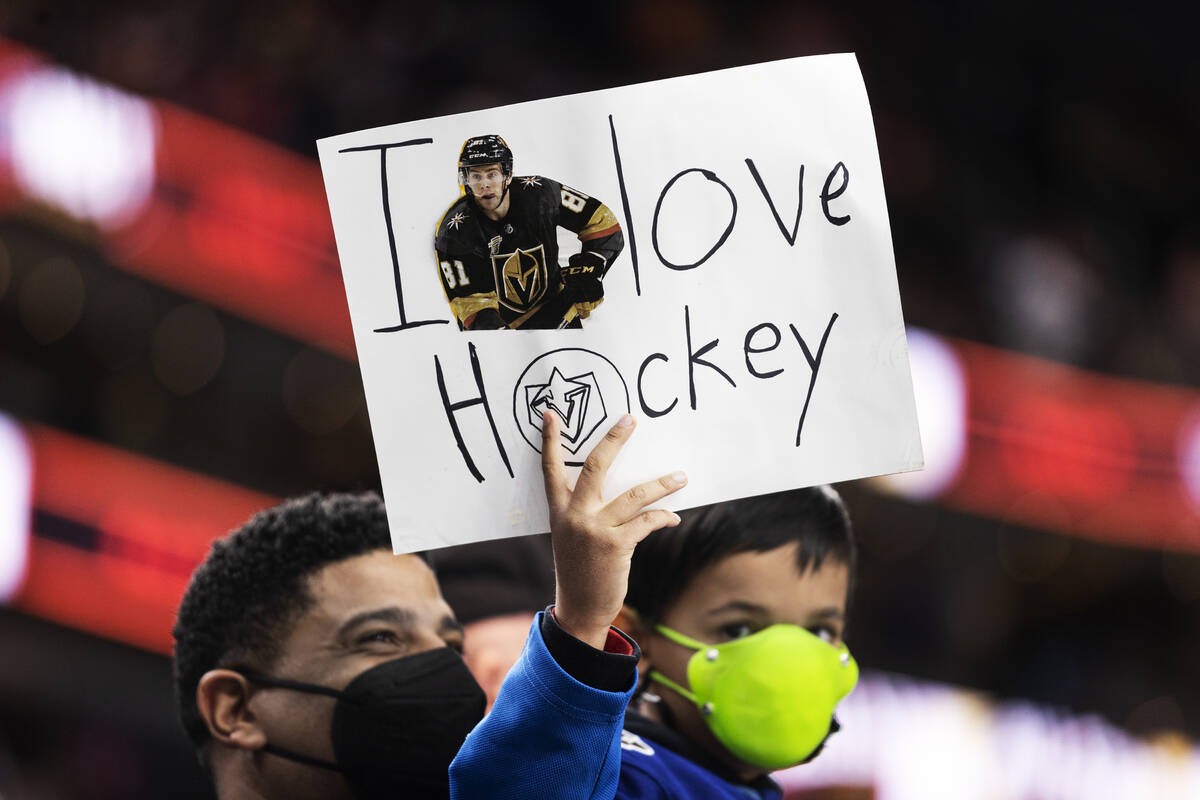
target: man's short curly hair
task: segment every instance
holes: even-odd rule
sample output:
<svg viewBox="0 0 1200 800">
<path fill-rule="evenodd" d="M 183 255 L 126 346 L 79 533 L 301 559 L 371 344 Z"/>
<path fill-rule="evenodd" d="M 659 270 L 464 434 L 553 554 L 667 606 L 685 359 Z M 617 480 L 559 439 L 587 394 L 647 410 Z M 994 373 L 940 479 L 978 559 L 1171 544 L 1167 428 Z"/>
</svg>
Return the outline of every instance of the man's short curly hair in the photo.
<svg viewBox="0 0 1200 800">
<path fill-rule="evenodd" d="M 197 708 L 195 700 L 198 683 L 207 670 L 236 663 L 269 672 L 295 622 L 313 603 L 306 579 L 327 565 L 379 549 L 392 549 L 383 501 L 375 494 L 313 494 L 288 500 L 259 513 L 234 532 L 214 543 L 206 560 L 194 571 L 180 605 L 174 629 L 174 677 L 177 699 L 184 728 L 202 753 L 210 737 Z"/>
</svg>

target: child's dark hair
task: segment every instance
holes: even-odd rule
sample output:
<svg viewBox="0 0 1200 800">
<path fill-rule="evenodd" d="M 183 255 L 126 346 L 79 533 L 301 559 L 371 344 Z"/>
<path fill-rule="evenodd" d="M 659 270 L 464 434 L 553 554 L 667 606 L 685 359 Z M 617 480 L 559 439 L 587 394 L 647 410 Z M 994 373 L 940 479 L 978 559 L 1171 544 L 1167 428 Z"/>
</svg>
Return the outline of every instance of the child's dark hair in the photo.
<svg viewBox="0 0 1200 800">
<path fill-rule="evenodd" d="M 626 602 L 648 625 L 658 624 L 698 573 L 727 556 L 744 552 L 767 552 L 793 542 L 798 544 L 796 570 L 818 569 L 831 558 L 848 566 L 852 587 L 857 557 L 849 517 L 841 497 L 829 486 L 818 486 L 725 502 L 681 512 L 682 524 L 653 533 L 637 545 L 632 560 Z"/>
</svg>

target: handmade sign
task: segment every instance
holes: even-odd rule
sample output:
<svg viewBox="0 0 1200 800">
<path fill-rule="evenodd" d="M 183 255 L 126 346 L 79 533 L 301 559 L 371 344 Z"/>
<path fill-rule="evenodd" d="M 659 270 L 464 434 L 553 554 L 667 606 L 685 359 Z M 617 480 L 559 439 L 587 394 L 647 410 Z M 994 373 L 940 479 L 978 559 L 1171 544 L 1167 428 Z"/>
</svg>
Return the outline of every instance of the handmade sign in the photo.
<svg viewBox="0 0 1200 800">
<path fill-rule="evenodd" d="M 559 447 L 567 464 L 579 465 L 599 438 L 628 411 L 640 425 L 609 474 L 610 493 L 680 468 L 688 472 L 689 485 L 666 502 L 675 509 L 801 486 L 917 469 L 922 459 L 880 166 L 865 87 L 852 54 L 788 60 L 355 132 L 318 142 L 396 552 L 545 531 L 548 527 L 540 467 L 542 413 L 549 411 L 561 418 Z"/>
</svg>

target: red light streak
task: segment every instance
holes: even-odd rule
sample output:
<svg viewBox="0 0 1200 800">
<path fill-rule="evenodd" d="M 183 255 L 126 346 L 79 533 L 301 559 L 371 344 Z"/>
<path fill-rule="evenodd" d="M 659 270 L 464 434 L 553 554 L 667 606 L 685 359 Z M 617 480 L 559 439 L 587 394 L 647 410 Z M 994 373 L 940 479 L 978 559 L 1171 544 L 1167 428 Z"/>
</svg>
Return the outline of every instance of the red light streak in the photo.
<svg viewBox="0 0 1200 800">
<path fill-rule="evenodd" d="M 1106 376 L 973 343 L 952 341 L 967 370 L 969 390 L 967 457 L 959 477 L 939 502 L 977 514 L 1128 546 L 1200 551 L 1200 515 L 1188 501 L 1176 455 L 1179 433 L 1190 413 L 1200 406 L 1200 391 Z"/>
<path fill-rule="evenodd" d="M 169 653 L 174 612 L 193 568 L 204 558 L 212 541 L 241 524 L 257 511 L 274 504 L 277 498 L 36 425 L 26 428 L 34 461 L 34 506 L 98 530 L 97 550 L 89 551 L 33 535 L 26 579 L 13 604 L 20 610 L 152 650 Z"/>
</svg>

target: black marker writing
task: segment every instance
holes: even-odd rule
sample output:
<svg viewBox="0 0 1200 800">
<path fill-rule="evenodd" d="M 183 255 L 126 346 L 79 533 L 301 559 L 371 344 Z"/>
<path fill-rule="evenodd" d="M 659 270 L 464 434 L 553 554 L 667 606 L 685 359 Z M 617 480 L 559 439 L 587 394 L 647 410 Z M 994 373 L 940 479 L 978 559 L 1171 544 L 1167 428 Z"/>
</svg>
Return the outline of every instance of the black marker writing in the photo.
<svg viewBox="0 0 1200 800">
<path fill-rule="evenodd" d="M 677 173 L 664 187 L 655 206 L 652 227 L 652 243 L 659 260 L 666 266 L 674 270 L 688 270 L 699 266 L 709 259 L 725 242 L 733 231 L 737 215 L 737 199 L 732 189 L 712 171 L 700 168 L 690 168 Z M 660 248 L 658 233 L 660 212 L 666 195 L 680 178 L 692 172 L 699 172 L 709 181 L 717 184 L 724 188 L 732 204 L 729 222 L 718 240 L 705 255 L 695 262 L 688 264 L 675 264 L 664 257 Z"/>
<path fill-rule="evenodd" d="M 470 361 L 475 382 L 479 392 L 479 396 L 451 404 L 447 391 L 442 365 L 438 356 L 434 354 L 436 377 L 445 412 L 458 447 L 470 472 L 481 484 L 485 479 L 477 467 L 463 438 L 456 416 L 458 412 L 476 405 L 482 405 L 488 420 L 496 446 L 510 477 L 515 477 L 501 439 L 487 398 L 476 348 L 473 343 L 468 343 Z"/>
<path fill-rule="evenodd" d="M 780 368 L 766 372 L 758 372 L 752 363 L 750 357 L 752 353 L 764 353 L 772 351 L 780 345 L 782 340 L 781 333 L 777 327 L 769 322 L 765 322 L 755 326 L 748 331 L 744 341 L 744 351 L 747 370 L 752 376 L 762 379 L 768 379 L 781 374 L 784 370 Z M 766 347 L 754 347 L 752 341 L 756 334 L 763 330 L 768 330 L 773 334 L 774 342 Z"/>
<path fill-rule="evenodd" d="M 613 116 L 609 114 L 609 119 L 615 165 L 628 236 L 630 255 L 635 283 L 636 294 L 640 296 L 641 292 L 638 256 L 633 223 L 629 203 Z"/>
<path fill-rule="evenodd" d="M 638 370 L 637 388 L 641 409 L 648 417 L 652 418 L 664 416 L 674 409 L 678 402 L 678 397 L 673 398 L 669 405 L 664 409 L 658 410 L 649 406 L 645 399 L 645 393 L 643 387 L 643 377 L 647 367 L 652 361 L 660 360 L 664 362 L 670 361 L 664 353 L 653 353 L 643 361 Z"/>
<path fill-rule="evenodd" d="M 714 339 L 704 345 L 697 350 L 693 350 L 692 343 L 690 315 L 690 308 L 685 304 L 685 331 L 688 353 L 688 370 L 690 401 L 691 407 L 694 411 L 697 407 L 694 373 L 694 367 L 698 364 L 712 369 L 722 376 L 731 386 L 736 387 L 736 384 L 730 376 L 714 364 L 701 358 L 718 345 L 720 339 Z"/>
<path fill-rule="evenodd" d="M 843 162 L 838 162 L 830 172 L 826 179 L 821 195 L 822 209 L 827 220 L 837 226 L 845 225 L 850 219 L 850 215 L 835 216 L 830 212 L 829 201 L 841 196 L 847 189 L 850 177 L 848 170 Z M 835 178 L 840 172 L 841 182 L 838 188 L 831 192 L 830 188 Z"/>
<path fill-rule="evenodd" d="M 825 346 L 834 323 L 838 317 L 838 313 L 833 313 L 823 334 L 815 358 L 795 326 L 789 323 L 789 328 L 798 342 L 812 371 L 807 392 L 796 435 L 796 447 L 800 445 L 801 435 L 812 395 L 824 354 Z"/>
<path fill-rule="evenodd" d="M 793 226 L 789 233 L 752 159 L 746 157 L 745 162 L 758 187 L 766 200 L 771 212 L 780 231 L 790 246 L 794 246 L 797 238 L 799 225 L 803 208 L 803 198 L 804 164 L 800 166 L 797 192 L 798 198 L 797 212 Z"/>
<path fill-rule="evenodd" d="M 390 207 L 387 168 L 387 153 L 391 149 L 432 143 L 432 138 L 423 138 L 394 143 L 345 148 L 338 152 L 343 153 L 377 150 L 380 155 L 380 179 L 383 211 L 391 256 L 394 284 L 400 320 L 400 324 L 374 329 L 378 333 L 398 331 L 433 324 L 448 324 L 449 320 L 444 319 L 409 321 L 406 314 L 399 261 Z"/>
</svg>

